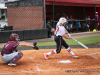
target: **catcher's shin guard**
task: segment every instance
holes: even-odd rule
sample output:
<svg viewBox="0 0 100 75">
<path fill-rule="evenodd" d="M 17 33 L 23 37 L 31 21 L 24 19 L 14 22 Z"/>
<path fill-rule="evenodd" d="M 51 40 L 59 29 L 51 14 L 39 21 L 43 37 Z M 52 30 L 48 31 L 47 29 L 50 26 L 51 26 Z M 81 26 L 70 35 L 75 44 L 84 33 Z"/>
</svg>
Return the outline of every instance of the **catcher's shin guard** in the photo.
<svg viewBox="0 0 100 75">
<path fill-rule="evenodd" d="M 18 53 L 14 58 L 14 59 L 9 62 L 11 63 L 15 63 L 20 59 L 22 59 L 20 58 L 24 55 L 23 54 L 22 52 L 18 52 Z"/>
</svg>

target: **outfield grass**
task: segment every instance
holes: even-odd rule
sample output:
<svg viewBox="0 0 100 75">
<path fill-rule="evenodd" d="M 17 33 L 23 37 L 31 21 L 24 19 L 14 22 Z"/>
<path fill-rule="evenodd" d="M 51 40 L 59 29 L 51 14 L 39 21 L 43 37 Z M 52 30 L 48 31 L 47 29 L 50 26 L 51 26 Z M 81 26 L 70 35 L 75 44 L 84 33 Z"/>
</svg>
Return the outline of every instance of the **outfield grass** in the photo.
<svg viewBox="0 0 100 75">
<path fill-rule="evenodd" d="M 93 36 L 89 37 L 77 38 L 75 39 L 82 43 L 86 45 L 86 44 L 90 44 L 100 42 L 100 35 L 98 36 Z M 37 43 L 37 46 L 55 46 L 56 45 L 55 41 L 51 41 L 53 42 L 43 42 Z M 71 39 L 67 39 L 65 40 L 68 45 L 80 45 L 72 39 L 70 40 Z"/>
</svg>

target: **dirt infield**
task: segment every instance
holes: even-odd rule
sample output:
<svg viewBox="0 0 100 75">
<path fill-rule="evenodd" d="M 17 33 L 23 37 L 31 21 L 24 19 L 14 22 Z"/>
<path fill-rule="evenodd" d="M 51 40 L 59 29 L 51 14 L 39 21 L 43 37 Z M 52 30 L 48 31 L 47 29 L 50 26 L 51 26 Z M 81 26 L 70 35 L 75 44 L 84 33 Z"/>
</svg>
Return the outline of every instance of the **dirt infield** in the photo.
<svg viewBox="0 0 100 75">
<path fill-rule="evenodd" d="M 79 59 L 76 59 L 72 58 L 71 54 L 66 51 L 66 49 L 62 49 L 61 53 L 52 55 L 50 55 L 48 60 L 45 60 L 43 54 L 44 53 L 54 50 L 52 49 L 40 49 L 39 51 L 31 50 L 24 51 L 24 50 L 22 51 L 24 55 L 23 55 L 22 59 L 20 59 L 17 63 L 17 67 L 11 67 L 6 64 L 1 60 L 0 61 L 0 75 L 99 75 L 100 73 L 100 48 L 90 48 L 89 50 L 83 49 L 79 48 L 81 49 L 72 49 L 74 53 L 78 55 L 79 57 Z M 68 61 L 65 63 L 60 63 L 60 61 Z"/>
</svg>

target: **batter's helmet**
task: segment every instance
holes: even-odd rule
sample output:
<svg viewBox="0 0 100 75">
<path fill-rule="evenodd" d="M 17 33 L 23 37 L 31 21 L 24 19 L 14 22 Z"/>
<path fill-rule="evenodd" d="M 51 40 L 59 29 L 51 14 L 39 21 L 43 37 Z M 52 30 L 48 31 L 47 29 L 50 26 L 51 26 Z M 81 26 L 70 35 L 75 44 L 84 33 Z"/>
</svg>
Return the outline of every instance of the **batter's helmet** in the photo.
<svg viewBox="0 0 100 75">
<path fill-rule="evenodd" d="M 67 19 L 63 17 L 62 16 L 59 20 L 59 23 L 64 24 L 64 23 L 68 23 Z"/>
<path fill-rule="evenodd" d="M 9 38 L 9 41 L 16 41 L 16 38 L 19 38 L 18 34 L 14 33 L 12 33 Z"/>
</svg>

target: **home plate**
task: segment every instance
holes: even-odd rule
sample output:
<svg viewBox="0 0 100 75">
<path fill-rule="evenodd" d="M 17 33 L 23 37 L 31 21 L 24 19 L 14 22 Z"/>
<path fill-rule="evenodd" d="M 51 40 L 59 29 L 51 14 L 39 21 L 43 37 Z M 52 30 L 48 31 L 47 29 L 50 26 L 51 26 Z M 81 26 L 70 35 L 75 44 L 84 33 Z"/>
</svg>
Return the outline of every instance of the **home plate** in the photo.
<svg viewBox="0 0 100 75">
<path fill-rule="evenodd" d="M 71 61 L 69 60 L 61 60 L 63 61 L 59 61 L 59 63 L 71 63 Z"/>
</svg>

